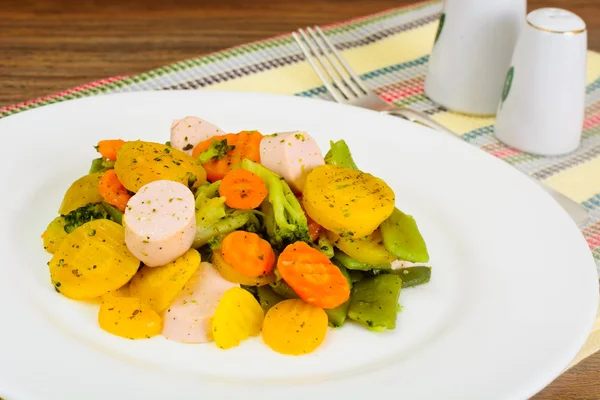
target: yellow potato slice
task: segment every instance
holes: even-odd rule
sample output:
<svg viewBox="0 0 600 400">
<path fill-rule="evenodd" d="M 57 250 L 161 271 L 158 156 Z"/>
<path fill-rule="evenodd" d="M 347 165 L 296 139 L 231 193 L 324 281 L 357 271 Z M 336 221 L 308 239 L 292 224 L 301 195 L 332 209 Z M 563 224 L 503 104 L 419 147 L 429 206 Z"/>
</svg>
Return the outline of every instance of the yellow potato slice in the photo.
<svg viewBox="0 0 600 400">
<path fill-rule="evenodd" d="M 163 266 L 153 267 L 143 266 L 136 274 L 131 281 L 130 286 L 130 291 L 131 295 L 140 299 L 152 307 L 158 313 L 160 313 L 169 307 L 172 302 L 199 267 L 201 260 L 200 254 L 195 249 L 190 249 L 185 254 L 173 261 Z"/>
<path fill-rule="evenodd" d="M 309 304 L 299 299 L 292 299 L 279 302 L 268 311 L 265 317 L 262 330 L 262 337 L 264 342 L 273 350 L 280 353 L 290 355 L 300 355 L 310 353 L 320 346 L 326 336 L 328 324 L 328 317 L 324 310 Z"/>
<path fill-rule="evenodd" d="M 264 313 L 258 301 L 247 291 L 239 287 L 235 287 L 227 290 L 219 301 L 211 324 L 213 337 L 217 346 L 223 349 L 227 349 L 238 346 L 242 341 L 252 336 L 256 336 L 260 333 L 264 317 Z"/>
<path fill-rule="evenodd" d="M 183 152 L 158 143 L 139 141 L 131 141 L 124 144 L 118 154 L 114 168 L 118 178 L 127 189 L 136 193 L 140 188 L 148 183 L 158 180 L 170 180 L 179 182 L 187 186 L 194 181 L 194 187 L 202 184 L 206 178 L 206 173 L 203 167 L 191 156 Z"/>
<path fill-rule="evenodd" d="M 151 307 L 144 303 L 139 299 L 132 297 L 113 297 L 106 300 L 101 304 L 98 316 L 98 323 L 102 329 L 112 334 L 122 337 L 132 339 L 139 339 L 148 338 L 160 334 L 162 329 L 162 318 Z"/>
<path fill-rule="evenodd" d="M 128 283 L 118 289 L 110 291 L 101 296 L 101 301 L 106 301 L 112 298 L 117 297 L 131 297 L 130 290 L 130 283 Z"/>
<path fill-rule="evenodd" d="M 98 187 L 99 181 L 103 173 L 101 172 L 86 175 L 75 181 L 69 188 L 65 194 L 62 202 L 58 210 L 59 214 L 65 215 L 74 210 L 90 203 L 97 203 L 104 200 L 98 191 Z"/>
<path fill-rule="evenodd" d="M 65 237 L 49 263 L 52 283 L 59 292 L 67 297 L 80 300 L 98 297 L 110 291 L 118 289 L 127 283 L 134 276 L 141 262 L 128 250 L 124 241 L 124 230 L 122 226 L 110 220 L 100 219 L 83 224 Z"/>
<path fill-rule="evenodd" d="M 358 238 L 370 235 L 386 218 L 390 216 L 394 208 L 395 196 L 391 188 L 382 180 L 370 174 L 347 168 L 330 165 L 322 165 L 313 169 L 307 177 L 303 193 L 303 205 L 308 215 L 316 222 L 325 228 L 338 234 Z"/>
<path fill-rule="evenodd" d="M 50 253 L 55 253 L 64 239 L 68 234 L 64 229 L 65 224 L 65 220 L 63 216 L 59 216 L 52 220 L 45 231 L 42 236 L 44 248 L 46 250 Z"/>
</svg>

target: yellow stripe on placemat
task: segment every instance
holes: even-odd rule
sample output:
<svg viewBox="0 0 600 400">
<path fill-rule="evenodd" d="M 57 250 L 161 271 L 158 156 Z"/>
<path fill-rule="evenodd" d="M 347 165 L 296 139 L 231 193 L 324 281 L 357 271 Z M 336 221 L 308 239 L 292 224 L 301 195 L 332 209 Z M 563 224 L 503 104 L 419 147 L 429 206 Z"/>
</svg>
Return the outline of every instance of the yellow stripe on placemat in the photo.
<svg viewBox="0 0 600 400">
<path fill-rule="evenodd" d="M 450 129 L 461 136 L 471 131 L 485 127 L 494 124 L 495 119 L 492 117 L 474 117 L 445 111 L 435 114 L 433 118 L 438 122 Z"/>
<path fill-rule="evenodd" d="M 427 55 L 430 49 L 437 26 L 437 21 L 413 30 L 402 32 L 376 42 L 372 44 L 349 49 L 342 52 L 343 56 L 351 66 L 355 73 L 362 74 L 388 66 L 410 61 Z M 207 90 L 228 90 L 265 92 L 279 94 L 293 94 L 306 91 L 323 85 L 308 62 L 302 62 L 284 67 L 265 71 L 236 79 L 222 82 L 209 86 Z M 377 53 L 377 57 L 372 56 Z"/>
<path fill-rule="evenodd" d="M 600 53 L 593 51 L 587 51 L 587 59 L 586 80 L 586 84 L 589 84 L 599 78 L 600 64 Z"/>
<path fill-rule="evenodd" d="M 417 59 L 429 54 L 430 53 L 438 24 L 437 21 L 415 29 L 397 34 L 382 40 L 378 41 L 371 45 L 354 48 L 343 52 L 344 57 L 352 67 L 357 74 L 362 74 L 388 66 L 403 63 Z M 373 56 L 376 53 L 377 57 Z"/>
<path fill-rule="evenodd" d="M 552 176 L 545 180 L 545 183 L 560 192 L 566 194 L 575 201 L 582 202 L 592 197 L 600 192 L 600 179 L 598 179 L 600 168 L 600 158 L 595 158 L 585 163 L 572 167 Z"/>
</svg>

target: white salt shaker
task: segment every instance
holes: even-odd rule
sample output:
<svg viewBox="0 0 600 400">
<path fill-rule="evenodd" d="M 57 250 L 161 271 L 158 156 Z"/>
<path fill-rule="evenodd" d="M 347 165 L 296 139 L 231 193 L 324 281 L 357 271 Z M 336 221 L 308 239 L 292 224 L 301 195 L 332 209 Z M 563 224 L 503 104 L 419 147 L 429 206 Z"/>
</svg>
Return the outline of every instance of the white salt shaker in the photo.
<svg viewBox="0 0 600 400">
<path fill-rule="evenodd" d="M 445 0 L 444 10 L 440 20 L 434 46 L 429 61 L 429 67 L 425 82 L 425 93 L 432 100 L 450 110 L 473 115 L 495 115 L 501 95 L 506 74 L 519 33 L 524 24 L 526 12 L 526 0 Z"/>
<path fill-rule="evenodd" d="M 512 147 L 526 152 L 549 156 L 565 154 L 576 150 L 580 142 L 583 125 L 585 106 L 587 35 L 585 22 L 575 14 L 565 10 L 553 8 L 541 8 L 528 14 L 527 23 L 518 40 L 506 80 L 502 100 L 498 108 L 495 129 L 495 134 L 499 140 Z"/>
</svg>

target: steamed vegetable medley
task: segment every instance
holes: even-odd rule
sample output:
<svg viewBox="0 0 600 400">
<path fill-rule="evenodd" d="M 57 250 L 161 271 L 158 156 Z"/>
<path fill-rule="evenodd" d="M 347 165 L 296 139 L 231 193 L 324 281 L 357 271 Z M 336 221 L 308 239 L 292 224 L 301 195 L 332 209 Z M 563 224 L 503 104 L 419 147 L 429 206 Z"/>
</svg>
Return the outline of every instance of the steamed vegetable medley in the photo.
<svg viewBox="0 0 600 400">
<path fill-rule="evenodd" d="M 249 337 L 261 335 L 265 345 L 282 354 L 299 355 L 313 352 L 326 338 L 328 327 L 341 328 L 349 319 L 374 331 L 395 329 L 400 289 L 426 283 L 431 278 L 427 248 L 414 219 L 396 208 L 394 191 L 382 180 L 357 167 L 344 140 L 333 142 L 324 158 L 313 138 L 305 132 L 289 132 L 264 135 L 255 130 L 226 134 L 211 123 L 192 116 L 173 122 L 170 141 L 165 144 L 142 141 L 103 140 L 95 147 L 101 156 L 92 161 L 89 173 L 76 180 L 69 188 L 55 218 L 42 236 L 45 249 L 54 255 L 48 264 L 52 283 L 57 292 L 74 300 L 99 300 L 98 324 L 107 332 L 126 338 L 141 339 L 161 335 L 171 340 L 186 343 L 213 342 L 222 349 L 234 348 Z"/>
</svg>

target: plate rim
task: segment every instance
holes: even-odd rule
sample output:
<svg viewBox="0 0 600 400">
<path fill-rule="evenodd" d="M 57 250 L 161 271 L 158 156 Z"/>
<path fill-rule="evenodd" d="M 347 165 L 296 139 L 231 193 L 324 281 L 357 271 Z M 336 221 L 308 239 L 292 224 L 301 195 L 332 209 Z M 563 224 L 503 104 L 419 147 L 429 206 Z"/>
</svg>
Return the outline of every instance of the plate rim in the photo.
<svg viewBox="0 0 600 400">
<path fill-rule="evenodd" d="M 103 94 L 64 101 L 29 110 L 5 117 L 0 120 L 0 132 L 8 122 L 17 124 L 19 119 L 31 118 L 35 113 L 50 112 L 58 108 L 71 106 L 75 103 L 93 101 L 106 101 L 106 97 L 126 97 L 167 96 L 177 96 L 181 95 L 190 96 L 213 96 L 213 92 L 217 96 L 230 96 L 271 97 L 288 99 L 293 98 L 297 101 L 314 103 L 319 102 L 347 110 L 351 108 L 356 112 L 362 113 L 377 114 L 386 118 L 394 118 L 402 122 L 405 126 L 425 132 L 425 128 L 396 117 L 383 115 L 372 111 L 349 106 L 321 99 L 306 98 L 304 97 L 255 92 L 205 90 L 199 91 L 179 90 L 171 91 L 147 91 Z M 564 210 L 556 203 L 554 199 L 541 188 L 515 168 L 470 144 L 463 142 L 464 146 L 492 160 L 502 165 L 507 172 L 511 170 L 517 174 L 530 185 L 533 190 L 537 190 L 554 203 L 556 212 L 560 212 L 568 216 Z M 448 140 L 447 144 L 457 142 L 453 139 L 442 133 L 428 130 L 427 135 L 438 135 L 440 141 Z M 582 334 L 576 349 L 572 351 L 572 359 L 576 355 L 585 342 L 588 335 Z M 552 377 L 538 389 L 526 395 L 530 396 L 536 393 L 563 372 L 559 370 L 556 375 Z M 596 309 L 591 316 L 589 325 L 590 331 L 596 316 Z M 598 301 L 598 291 L 595 292 L 596 304 Z M 579 228 L 573 223 L 573 227 L 579 232 Z M 589 259 L 593 260 L 590 252 Z M 19 391 L 11 391 L 17 393 Z"/>
</svg>

